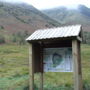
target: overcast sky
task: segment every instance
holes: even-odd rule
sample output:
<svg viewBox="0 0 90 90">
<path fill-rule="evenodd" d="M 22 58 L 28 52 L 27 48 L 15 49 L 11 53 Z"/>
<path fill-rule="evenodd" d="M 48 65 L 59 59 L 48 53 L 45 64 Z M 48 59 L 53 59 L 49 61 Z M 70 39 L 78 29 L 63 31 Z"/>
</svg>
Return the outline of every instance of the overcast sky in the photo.
<svg viewBox="0 0 90 90">
<path fill-rule="evenodd" d="M 90 0 L 1 0 L 3 1 L 16 2 L 20 3 L 21 2 L 25 2 L 32 5 L 37 8 L 40 9 L 44 9 L 51 8 L 59 6 L 65 6 L 72 7 L 76 7 L 76 5 L 81 4 L 88 6 L 90 9 Z"/>
</svg>

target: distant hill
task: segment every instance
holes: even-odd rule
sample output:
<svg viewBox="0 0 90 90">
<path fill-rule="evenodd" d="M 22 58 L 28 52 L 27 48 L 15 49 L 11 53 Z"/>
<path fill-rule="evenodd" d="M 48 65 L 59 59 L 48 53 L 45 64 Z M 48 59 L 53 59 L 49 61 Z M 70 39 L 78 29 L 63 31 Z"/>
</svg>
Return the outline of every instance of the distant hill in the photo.
<svg viewBox="0 0 90 90">
<path fill-rule="evenodd" d="M 24 3 L 18 4 L 16 4 L 12 3 L 14 4 L 3 2 L 0 1 L 0 29 L 4 29 L 5 32 L 11 34 L 9 33 L 14 33 L 19 31 L 23 32 L 24 31 L 29 31 L 31 34 L 34 30 L 38 29 L 52 27 L 61 25 L 58 23 L 59 22 L 53 20 L 47 16 L 42 13 L 38 10 L 32 6 Z"/>
<path fill-rule="evenodd" d="M 25 42 L 25 38 L 26 38 L 33 32 L 38 29 L 48 28 L 60 26 L 61 24 L 58 22 L 52 19 L 46 15 L 44 14 L 40 11 L 34 7 L 30 5 L 23 3 L 11 3 L 1 2 L 0 0 L 0 44 L 7 43 L 13 43 L 24 44 Z"/>
<path fill-rule="evenodd" d="M 64 25 L 73 24 L 82 24 L 83 25 L 83 29 L 86 31 L 90 31 L 90 8 L 87 8 L 87 7 L 83 5 L 79 5 L 77 9 L 68 9 L 65 7 L 59 7 L 51 9 L 43 10 L 42 12 L 49 16 L 50 17 Z"/>
</svg>

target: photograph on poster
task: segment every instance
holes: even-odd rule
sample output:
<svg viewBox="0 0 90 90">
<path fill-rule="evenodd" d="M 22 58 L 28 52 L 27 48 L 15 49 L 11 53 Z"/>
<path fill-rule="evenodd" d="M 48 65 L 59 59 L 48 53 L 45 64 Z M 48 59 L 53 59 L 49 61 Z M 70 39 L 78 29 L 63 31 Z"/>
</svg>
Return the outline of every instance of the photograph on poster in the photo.
<svg viewBox="0 0 90 90">
<path fill-rule="evenodd" d="M 43 61 L 44 65 L 44 72 L 73 72 L 72 63 L 73 65 L 72 58 L 72 48 L 68 47 L 69 48 L 44 48 L 44 52 L 43 59 L 44 63 Z"/>
</svg>

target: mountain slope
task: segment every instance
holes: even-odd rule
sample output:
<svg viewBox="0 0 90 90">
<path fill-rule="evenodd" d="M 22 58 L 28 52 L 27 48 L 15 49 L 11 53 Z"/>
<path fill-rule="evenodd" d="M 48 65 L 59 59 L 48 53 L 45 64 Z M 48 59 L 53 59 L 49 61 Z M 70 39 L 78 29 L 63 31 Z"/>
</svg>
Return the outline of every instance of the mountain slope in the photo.
<svg viewBox="0 0 90 90">
<path fill-rule="evenodd" d="M 60 25 L 58 22 L 53 20 L 47 16 L 42 13 L 38 10 L 32 6 L 27 4 L 22 3 L 20 4 L 13 4 L 2 2 L 0 2 L 0 28 L 3 28 L 6 33 L 13 33 L 21 31 L 21 32 L 25 31 L 29 31 L 31 34 L 34 30 L 38 29 L 50 27 L 56 26 Z"/>
<path fill-rule="evenodd" d="M 90 31 L 90 9 L 83 5 L 79 5 L 78 8 L 79 9 L 68 9 L 65 7 L 60 7 L 46 10 L 42 11 L 44 13 L 50 17 L 56 20 L 61 23 L 66 25 L 69 24 L 82 24 L 84 28 L 84 30 L 89 31 Z"/>
</svg>

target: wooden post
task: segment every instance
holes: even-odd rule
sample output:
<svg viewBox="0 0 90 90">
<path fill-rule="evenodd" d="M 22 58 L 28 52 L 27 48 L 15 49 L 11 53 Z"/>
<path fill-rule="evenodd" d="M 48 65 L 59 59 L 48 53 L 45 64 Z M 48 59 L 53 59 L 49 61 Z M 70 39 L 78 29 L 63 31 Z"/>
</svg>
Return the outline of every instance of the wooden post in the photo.
<svg viewBox="0 0 90 90">
<path fill-rule="evenodd" d="M 40 76 L 40 90 L 43 90 L 43 73 L 41 71 Z"/>
<path fill-rule="evenodd" d="M 73 62 L 74 68 L 73 66 L 74 70 L 74 90 L 83 90 L 82 83 L 82 77 L 81 64 L 81 55 L 80 51 L 81 53 L 80 48 L 80 42 L 76 40 L 73 40 L 72 43 L 72 52 L 73 58 Z"/>
<path fill-rule="evenodd" d="M 33 54 L 33 48 L 32 44 L 30 44 L 29 53 L 29 66 L 30 78 L 30 83 L 29 87 L 30 85 L 29 90 L 34 90 L 34 67 Z"/>
<path fill-rule="evenodd" d="M 41 41 L 41 46 L 40 50 L 41 60 L 40 59 L 41 63 L 41 67 L 40 80 L 40 90 L 43 90 L 43 43 Z"/>
</svg>

